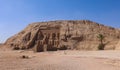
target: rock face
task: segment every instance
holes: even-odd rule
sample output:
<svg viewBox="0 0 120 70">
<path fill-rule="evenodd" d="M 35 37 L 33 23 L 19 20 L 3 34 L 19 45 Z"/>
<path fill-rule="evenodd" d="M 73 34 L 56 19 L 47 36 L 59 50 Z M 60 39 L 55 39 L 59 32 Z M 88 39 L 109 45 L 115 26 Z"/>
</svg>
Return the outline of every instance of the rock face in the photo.
<svg viewBox="0 0 120 70">
<path fill-rule="evenodd" d="M 120 38 L 120 30 L 100 24 L 87 20 L 81 20 L 79 21 L 57 21 L 43 22 L 39 22 L 30 24 L 23 30 L 17 34 L 8 39 L 5 43 L 7 45 L 13 48 L 15 47 L 19 47 L 21 49 L 34 49 L 36 51 L 54 50 L 59 49 L 65 49 L 65 48 L 69 49 L 86 50 L 97 50 L 97 48 L 99 44 L 100 43 L 98 38 L 96 37 L 100 34 L 103 34 L 101 35 L 105 36 L 104 42 L 105 44 L 105 48 L 103 49 L 117 49 L 117 43 L 119 42 Z"/>
</svg>

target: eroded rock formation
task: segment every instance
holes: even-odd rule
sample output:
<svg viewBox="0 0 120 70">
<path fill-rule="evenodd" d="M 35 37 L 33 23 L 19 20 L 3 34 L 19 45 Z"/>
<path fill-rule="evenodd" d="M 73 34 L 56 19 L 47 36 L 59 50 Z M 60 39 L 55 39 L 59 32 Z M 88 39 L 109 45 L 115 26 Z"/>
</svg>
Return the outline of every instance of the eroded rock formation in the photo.
<svg viewBox="0 0 120 70">
<path fill-rule="evenodd" d="M 24 30 L 10 38 L 5 42 L 5 44 L 11 47 L 19 47 L 21 49 L 33 49 L 37 51 L 53 50 L 60 49 L 67 47 L 69 49 L 87 50 L 97 50 L 97 47 L 99 43 L 99 41 L 97 37 L 97 35 L 101 34 L 105 36 L 105 38 L 104 42 L 106 45 L 104 49 L 116 49 L 117 47 L 117 45 L 116 45 L 120 39 L 120 30 L 100 24 L 87 20 L 81 20 L 79 21 L 59 21 L 41 22 L 33 23 L 28 25 Z"/>
</svg>

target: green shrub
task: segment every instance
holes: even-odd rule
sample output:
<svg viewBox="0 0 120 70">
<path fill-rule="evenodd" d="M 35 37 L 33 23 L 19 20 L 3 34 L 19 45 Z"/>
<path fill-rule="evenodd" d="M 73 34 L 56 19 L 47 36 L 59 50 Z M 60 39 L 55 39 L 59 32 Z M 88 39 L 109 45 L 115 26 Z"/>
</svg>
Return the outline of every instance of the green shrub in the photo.
<svg viewBox="0 0 120 70">
<path fill-rule="evenodd" d="M 104 50 L 105 44 L 99 44 L 98 46 L 98 50 Z"/>
</svg>

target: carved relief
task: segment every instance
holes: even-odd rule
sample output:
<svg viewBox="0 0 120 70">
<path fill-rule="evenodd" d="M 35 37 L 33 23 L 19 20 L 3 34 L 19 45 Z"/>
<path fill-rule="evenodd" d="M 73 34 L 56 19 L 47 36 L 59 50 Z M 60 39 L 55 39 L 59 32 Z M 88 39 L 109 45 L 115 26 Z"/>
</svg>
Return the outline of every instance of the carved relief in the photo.
<svg viewBox="0 0 120 70">
<path fill-rule="evenodd" d="M 49 28 L 40 29 L 37 35 L 37 41 L 36 45 L 37 43 L 36 47 L 36 51 L 39 51 L 37 52 L 41 51 L 45 51 L 49 50 L 48 51 L 53 49 L 51 48 L 58 48 L 59 44 L 60 34 L 60 28 L 51 27 L 47 27 Z"/>
</svg>

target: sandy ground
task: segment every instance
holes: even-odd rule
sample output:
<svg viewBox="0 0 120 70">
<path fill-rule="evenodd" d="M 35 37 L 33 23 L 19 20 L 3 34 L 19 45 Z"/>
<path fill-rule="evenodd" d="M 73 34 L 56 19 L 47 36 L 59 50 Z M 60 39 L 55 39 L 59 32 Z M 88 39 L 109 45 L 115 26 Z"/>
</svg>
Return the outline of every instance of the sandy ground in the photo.
<svg viewBox="0 0 120 70">
<path fill-rule="evenodd" d="M 17 51 L 7 50 L 5 49 L 3 50 L 4 49 L 0 50 L 0 70 L 120 70 L 120 51 L 63 51 L 49 52 L 45 52 L 37 53 L 30 51 L 22 51 L 24 50 Z M 30 57 L 26 59 L 24 59 L 22 58 L 23 55 Z"/>
</svg>

